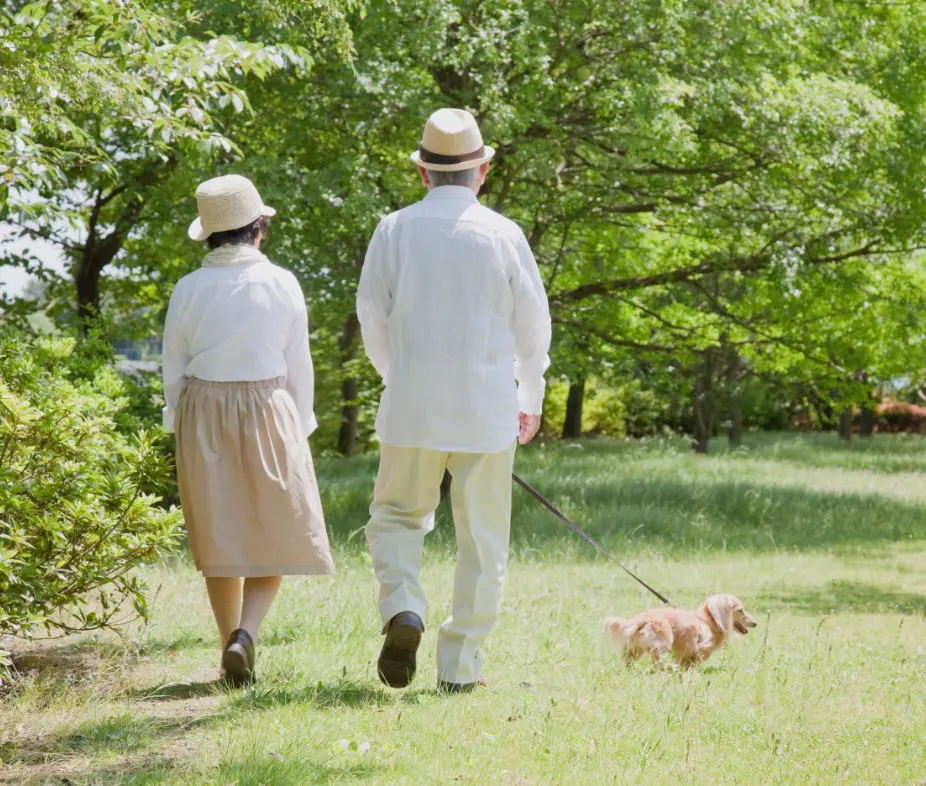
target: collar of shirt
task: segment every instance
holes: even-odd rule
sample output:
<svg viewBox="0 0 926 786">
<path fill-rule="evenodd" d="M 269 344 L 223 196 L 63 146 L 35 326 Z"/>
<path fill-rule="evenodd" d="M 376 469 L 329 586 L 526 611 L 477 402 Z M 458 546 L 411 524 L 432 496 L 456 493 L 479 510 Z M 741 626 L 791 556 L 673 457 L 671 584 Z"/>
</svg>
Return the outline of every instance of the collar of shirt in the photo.
<svg viewBox="0 0 926 786">
<path fill-rule="evenodd" d="M 259 261 L 263 261 L 267 258 L 255 247 L 247 245 L 229 245 L 220 247 L 209 252 L 202 261 L 201 267 L 213 267 L 237 265 Z"/>
<path fill-rule="evenodd" d="M 464 186 L 446 185 L 432 188 L 425 197 L 426 200 L 442 200 L 447 199 L 456 200 L 460 200 L 474 203 L 478 202 L 477 195 L 469 188 Z"/>
</svg>

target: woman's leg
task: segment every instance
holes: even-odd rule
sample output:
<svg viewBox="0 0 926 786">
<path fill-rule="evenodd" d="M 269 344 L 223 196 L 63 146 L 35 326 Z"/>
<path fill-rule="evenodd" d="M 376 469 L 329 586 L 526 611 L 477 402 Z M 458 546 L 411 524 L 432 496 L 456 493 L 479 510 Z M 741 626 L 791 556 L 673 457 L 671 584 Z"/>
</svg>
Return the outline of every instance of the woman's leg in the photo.
<svg viewBox="0 0 926 786">
<path fill-rule="evenodd" d="M 243 600 L 239 626 L 249 634 L 254 642 L 257 641 L 260 625 L 270 608 L 276 596 L 281 584 L 281 576 L 263 577 L 248 578 L 244 579 Z"/>
<path fill-rule="evenodd" d="M 206 585 L 215 620 L 218 628 L 222 647 L 224 647 L 233 631 L 240 627 L 242 613 L 242 579 L 233 577 L 205 577 Z"/>
</svg>

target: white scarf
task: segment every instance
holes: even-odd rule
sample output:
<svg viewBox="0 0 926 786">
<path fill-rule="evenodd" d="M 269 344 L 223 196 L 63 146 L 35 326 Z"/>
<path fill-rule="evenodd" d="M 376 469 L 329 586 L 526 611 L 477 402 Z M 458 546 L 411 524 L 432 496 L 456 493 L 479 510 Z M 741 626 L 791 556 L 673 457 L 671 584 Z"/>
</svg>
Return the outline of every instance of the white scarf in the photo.
<svg viewBox="0 0 926 786">
<path fill-rule="evenodd" d="M 266 260 L 265 256 L 254 246 L 246 245 L 225 245 L 211 251 L 205 256 L 201 263 L 201 267 L 212 267 L 236 265 Z"/>
</svg>

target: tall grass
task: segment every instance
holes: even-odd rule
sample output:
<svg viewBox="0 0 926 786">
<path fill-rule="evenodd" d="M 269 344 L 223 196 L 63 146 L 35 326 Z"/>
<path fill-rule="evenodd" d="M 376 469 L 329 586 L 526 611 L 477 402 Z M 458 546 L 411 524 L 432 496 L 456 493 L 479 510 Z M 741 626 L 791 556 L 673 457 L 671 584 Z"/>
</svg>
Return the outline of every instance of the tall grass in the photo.
<svg viewBox="0 0 926 786">
<path fill-rule="evenodd" d="M 319 471 L 340 572 L 333 580 L 289 579 L 260 641 L 260 681 L 249 691 L 229 692 L 216 688 L 217 644 L 200 579 L 184 560 L 149 572 L 160 589 L 151 628 L 134 630 L 126 639 L 92 638 L 20 653 L 21 680 L 0 699 L 0 783 L 277 784 L 348 783 L 598 784 L 671 782 L 705 784 L 917 784 L 926 779 L 926 488 L 926 441 L 881 437 L 845 448 L 827 437 L 765 436 L 749 440 L 745 449 L 706 458 L 690 456 L 682 442 L 594 442 L 538 447 L 519 453 L 517 471 L 682 606 L 696 605 L 714 591 L 734 592 L 760 620 L 760 627 L 690 674 L 623 666 L 604 645 L 600 622 L 609 613 L 631 614 L 656 603 L 519 490 L 515 491 L 512 562 L 503 613 L 486 651 L 489 688 L 465 697 L 441 697 L 435 692 L 434 633 L 449 611 L 454 533 L 444 510 L 427 548 L 424 582 L 430 601 L 419 675 L 409 691 L 388 692 L 375 680 L 374 665 L 380 641 L 375 587 L 363 536 L 375 461 L 327 462 Z"/>
</svg>

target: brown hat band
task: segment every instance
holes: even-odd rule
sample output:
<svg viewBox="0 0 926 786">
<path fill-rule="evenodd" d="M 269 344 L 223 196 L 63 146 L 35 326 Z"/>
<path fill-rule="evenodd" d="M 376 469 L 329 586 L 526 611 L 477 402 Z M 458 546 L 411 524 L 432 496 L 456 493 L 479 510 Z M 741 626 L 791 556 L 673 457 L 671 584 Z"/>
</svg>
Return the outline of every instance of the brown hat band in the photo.
<svg viewBox="0 0 926 786">
<path fill-rule="evenodd" d="M 421 162 L 442 165 L 452 165 L 480 159 L 485 157 L 485 147 L 481 146 L 478 150 L 466 154 L 454 156 L 437 154 L 427 150 L 424 146 L 419 146 L 419 157 Z"/>
</svg>

